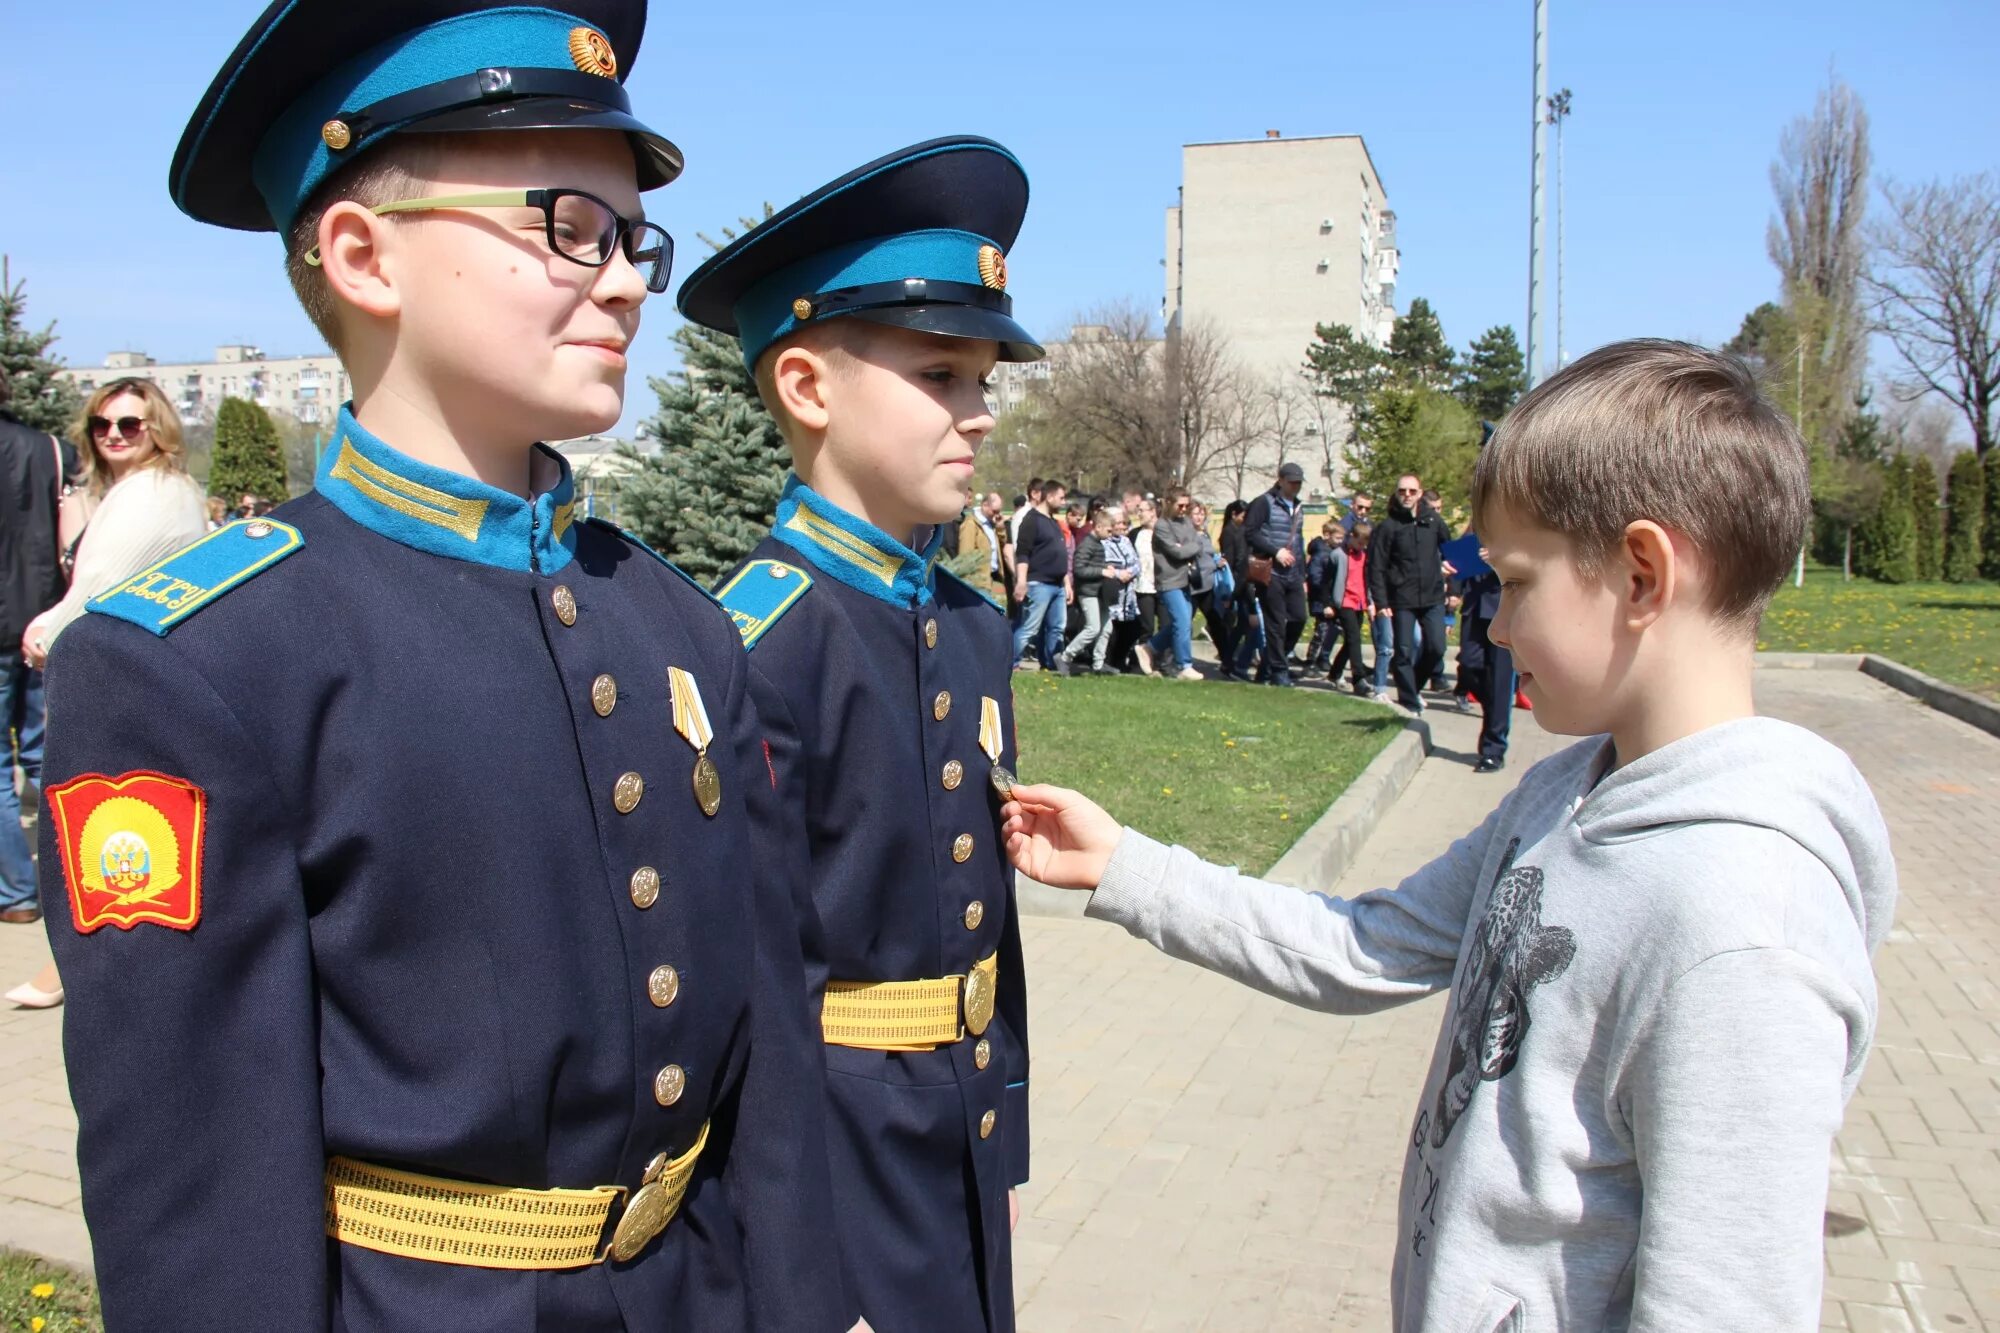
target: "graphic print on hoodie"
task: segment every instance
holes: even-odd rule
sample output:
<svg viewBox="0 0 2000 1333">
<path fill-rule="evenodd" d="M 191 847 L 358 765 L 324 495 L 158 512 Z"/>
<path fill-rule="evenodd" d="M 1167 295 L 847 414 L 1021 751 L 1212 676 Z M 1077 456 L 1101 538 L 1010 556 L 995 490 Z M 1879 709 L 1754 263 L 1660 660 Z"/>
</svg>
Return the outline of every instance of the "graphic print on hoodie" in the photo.
<svg viewBox="0 0 2000 1333">
<path fill-rule="evenodd" d="M 1432 1146 L 1440 1149 L 1481 1081 L 1498 1081 L 1514 1068 L 1530 1025 L 1529 993 L 1537 986 L 1563 975 L 1577 952 L 1574 933 L 1566 927 L 1542 925 L 1543 872 L 1537 867 L 1515 867 L 1521 841 L 1518 835 L 1509 841 L 1496 876 L 1488 907 L 1475 934 L 1455 990 L 1460 996 L 1444 1080 L 1440 1088 L 1432 1128 Z"/>
</svg>

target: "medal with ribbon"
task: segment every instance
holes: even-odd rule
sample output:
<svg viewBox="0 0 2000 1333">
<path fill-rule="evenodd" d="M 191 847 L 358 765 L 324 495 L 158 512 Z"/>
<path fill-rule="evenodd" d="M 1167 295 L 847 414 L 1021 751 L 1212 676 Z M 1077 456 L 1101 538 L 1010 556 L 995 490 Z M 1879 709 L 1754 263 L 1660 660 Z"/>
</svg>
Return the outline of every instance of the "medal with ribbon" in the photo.
<svg viewBox="0 0 2000 1333">
<path fill-rule="evenodd" d="M 993 764 L 990 773 L 991 784 L 1003 799 L 1010 797 L 1016 778 L 1000 761 L 1003 750 L 1000 710 L 997 700 L 982 695 L 979 746 Z"/>
<path fill-rule="evenodd" d="M 692 777 L 695 799 L 705 815 L 712 818 L 719 811 L 721 803 L 721 786 L 719 772 L 707 753 L 713 738 L 712 727 L 694 677 L 684 669 L 669 666 L 668 677 L 673 723 L 677 732 L 694 748 L 697 758 Z"/>
</svg>

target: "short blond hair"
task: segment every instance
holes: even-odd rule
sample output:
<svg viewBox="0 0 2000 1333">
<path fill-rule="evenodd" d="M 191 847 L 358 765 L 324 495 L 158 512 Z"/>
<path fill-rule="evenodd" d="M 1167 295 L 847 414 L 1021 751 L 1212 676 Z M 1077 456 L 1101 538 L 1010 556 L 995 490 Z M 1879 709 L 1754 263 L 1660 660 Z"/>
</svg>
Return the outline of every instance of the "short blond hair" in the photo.
<svg viewBox="0 0 2000 1333">
<path fill-rule="evenodd" d="M 112 399 L 127 394 L 138 396 L 145 404 L 144 417 L 153 452 L 141 466 L 185 474 L 186 460 L 183 425 L 178 412 L 162 390 L 150 378 L 130 377 L 113 380 L 91 393 L 72 425 L 70 435 L 77 448 L 83 484 L 91 494 L 101 496 L 111 485 L 110 471 L 101 458 L 89 425 L 91 417 L 101 415 L 104 406 Z"/>
<path fill-rule="evenodd" d="M 1497 508 L 1569 536 L 1580 569 L 1597 572 L 1630 523 L 1648 519 L 1687 539 L 1709 571 L 1709 609 L 1719 620 L 1753 632 L 1769 598 L 1804 544 L 1811 511 L 1809 455 L 1797 428 L 1760 391 L 1753 374 L 1739 358 L 1682 342 L 1638 338 L 1601 347 L 1543 381 L 1514 408 L 1479 455 L 1472 488 L 1474 524 Z"/>
<path fill-rule="evenodd" d="M 328 209 L 340 202 L 352 202 L 371 208 L 421 194 L 443 153 L 436 141 L 441 135 L 401 134 L 375 146 L 322 183 L 296 215 L 287 233 L 286 272 L 294 293 L 314 327 L 336 355 L 342 351 L 336 300 L 320 266 L 306 261 L 317 245 L 320 223 Z"/>
</svg>

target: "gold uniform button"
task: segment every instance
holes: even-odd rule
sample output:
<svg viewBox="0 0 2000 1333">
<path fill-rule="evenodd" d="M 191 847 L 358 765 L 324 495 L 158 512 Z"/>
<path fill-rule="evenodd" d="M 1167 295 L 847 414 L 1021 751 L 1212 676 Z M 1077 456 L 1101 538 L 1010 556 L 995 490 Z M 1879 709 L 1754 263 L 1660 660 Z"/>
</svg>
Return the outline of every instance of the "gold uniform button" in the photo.
<svg viewBox="0 0 2000 1333">
<path fill-rule="evenodd" d="M 650 1183 L 659 1178 L 671 1163 L 671 1159 L 667 1153 L 662 1152 L 649 1161 L 642 1175 L 642 1183 Z"/>
<path fill-rule="evenodd" d="M 977 930 L 983 921 L 985 908 L 982 901 L 974 900 L 967 905 L 964 911 L 963 918 L 965 928 L 969 930 Z"/>
<path fill-rule="evenodd" d="M 676 1064 L 669 1064 L 659 1071 L 654 1080 L 654 1093 L 657 1103 L 663 1107 L 671 1107 L 679 1101 L 685 1090 L 685 1070 Z"/>
<path fill-rule="evenodd" d="M 982 1115 L 979 1126 L 979 1133 L 982 1140 L 989 1138 L 992 1134 L 997 1120 L 997 1114 L 995 1110 L 989 1109 Z"/>
<path fill-rule="evenodd" d="M 956 838 L 952 846 L 952 855 L 955 862 L 963 863 L 969 859 L 972 854 L 974 846 L 974 838 L 968 833 L 962 833 Z"/>
<path fill-rule="evenodd" d="M 948 791 L 956 790 L 962 782 L 963 776 L 963 766 L 959 761 L 953 760 L 947 762 L 943 767 L 941 778 L 943 788 Z"/>
<path fill-rule="evenodd" d="M 949 715 L 952 699 L 949 691 L 941 691 L 936 696 L 933 709 L 934 720 L 943 721 Z"/>
<path fill-rule="evenodd" d="M 975 1067 L 980 1070 L 986 1069 L 990 1063 L 991 1057 L 991 1044 L 989 1039 L 980 1038 L 975 1045 L 974 1054 Z"/>
<path fill-rule="evenodd" d="M 642 910 L 649 908 L 657 901 L 662 883 L 658 871 L 650 866 L 641 866 L 631 876 L 629 888 L 631 899 L 635 906 Z"/>
<path fill-rule="evenodd" d="M 565 585 L 556 585 L 551 594 L 552 605 L 558 620 L 565 626 L 573 626 L 577 617 L 577 605 L 572 591 Z"/>
<path fill-rule="evenodd" d="M 643 778 L 635 772 L 626 772 L 619 777 L 614 784 L 613 799 L 614 808 L 621 814 L 629 814 L 637 807 L 643 795 L 645 786 Z"/>
<path fill-rule="evenodd" d="M 926 647 L 935 649 L 938 639 L 938 624 L 935 618 L 928 618 L 924 627 L 924 635 Z"/>
<path fill-rule="evenodd" d="M 609 674 L 601 674 L 593 681 L 591 689 L 591 700 L 594 711 L 601 717 L 608 717 L 616 706 L 618 695 L 617 684 L 614 677 Z"/>
<path fill-rule="evenodd" d="M 676 969 L 668 965 L 662 965 L 654 970 L 648 977 L 648 995 L 655 1007 L 664 1008 L 671 1006 L 676 999 L 680 983 Z"/>
</svg>

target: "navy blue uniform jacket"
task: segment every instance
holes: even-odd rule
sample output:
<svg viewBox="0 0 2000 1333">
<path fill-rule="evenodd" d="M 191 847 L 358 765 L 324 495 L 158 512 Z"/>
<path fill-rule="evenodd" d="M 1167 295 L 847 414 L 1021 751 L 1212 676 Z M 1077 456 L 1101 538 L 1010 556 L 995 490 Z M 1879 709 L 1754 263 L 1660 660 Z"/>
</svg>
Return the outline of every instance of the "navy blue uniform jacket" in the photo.
<svg viewBox="0 0 2000 1333">
<path fill-rule="evenodd" d="M 68 991 L 64 1051 L 80 1124 L 80 1177 L 110 1329 L 410 1330 L 847 1328 L 853 1320 L 824 1240 L 831 1226 L 819 1051 L 800 968 L 792 890 L 758 826 L 773 786 L 750 722 L 744 654 L 725 613 L 679 572 L 612 527 L 573 519 L 570 476 L 532 502 L 409 460 L 343 418 L 314 492 L 281 508 L 259 542 L 301 546 L 165 630 L 92 613 L 63 633 L 52 654 L 46 784 L 145 770 L 192 781 L 207 795 L 200 919 L 188 931 L 147 923 L 80 934 L 67 916 L 58 837 L 44 801 L 41 860 L 55 950 Z M 632 1261 L 556 1272 L 497 1271 L 407 1259 L 327 1239 L 322 1164 L 333 1154 L 431 1175 L 530 1188 L 636 1186 L 650 1157 L 685 1152 L 711 1119 L 711 1134 L 678 1217 Z M 712 721 L 724 804 L 711 820 L 692 796 L 693 750 L 671 723 L 667 667 L 693 673 Z M 685 1071 L 685 1091 L 668 1106 L 655 1097 L 655 1075 L 671 1063 Z M 649 975 L 675 967 L 679 993 L 664 1007 L 649 999 Z M 614 808 L 614 784 L 632 772 L 646 785 L 629 814 Z M 102 607 L 145 615 L 146 601 L 114 591 Z M 653 901 L 633 881 L 649 865 L 660 877 Z"/>
<path fill-rule="evenodd" d="M 979 738 L 983 697 L 997 702 L 1002 764 L 1015 767 L 1009 624 L 992 602 L 931 564 L 935 551 L 922 555 L 817 496 L 793 477 L 779 505 L 776 525 L 723 596 L 749 646 L 752 688 L 793 827 L 782 836 L 811 885 L 811 910 L 804 928 L 806 970 L 816 995 L 828 981 L 907 981 L 956 975 L 998 953 L 997 1014 L 985 1032 L 990 1060 L 980 1069 L 973 1036 L 933 1051 L 887 1052 L 827 1045 L 830 1114 L 828 1136 L 848 1279 L 876 1333 L 1013 1328 L 1013 1303 L 1007 1191 L 1028 1177 L 1026 1002 L 1013 878 L 998 837 L 998 800 Z M 811 588 L 790 600 L 770 593 L 800 580 L 770 575 L 773 562 L 805 573 Z"/>
</svg>

